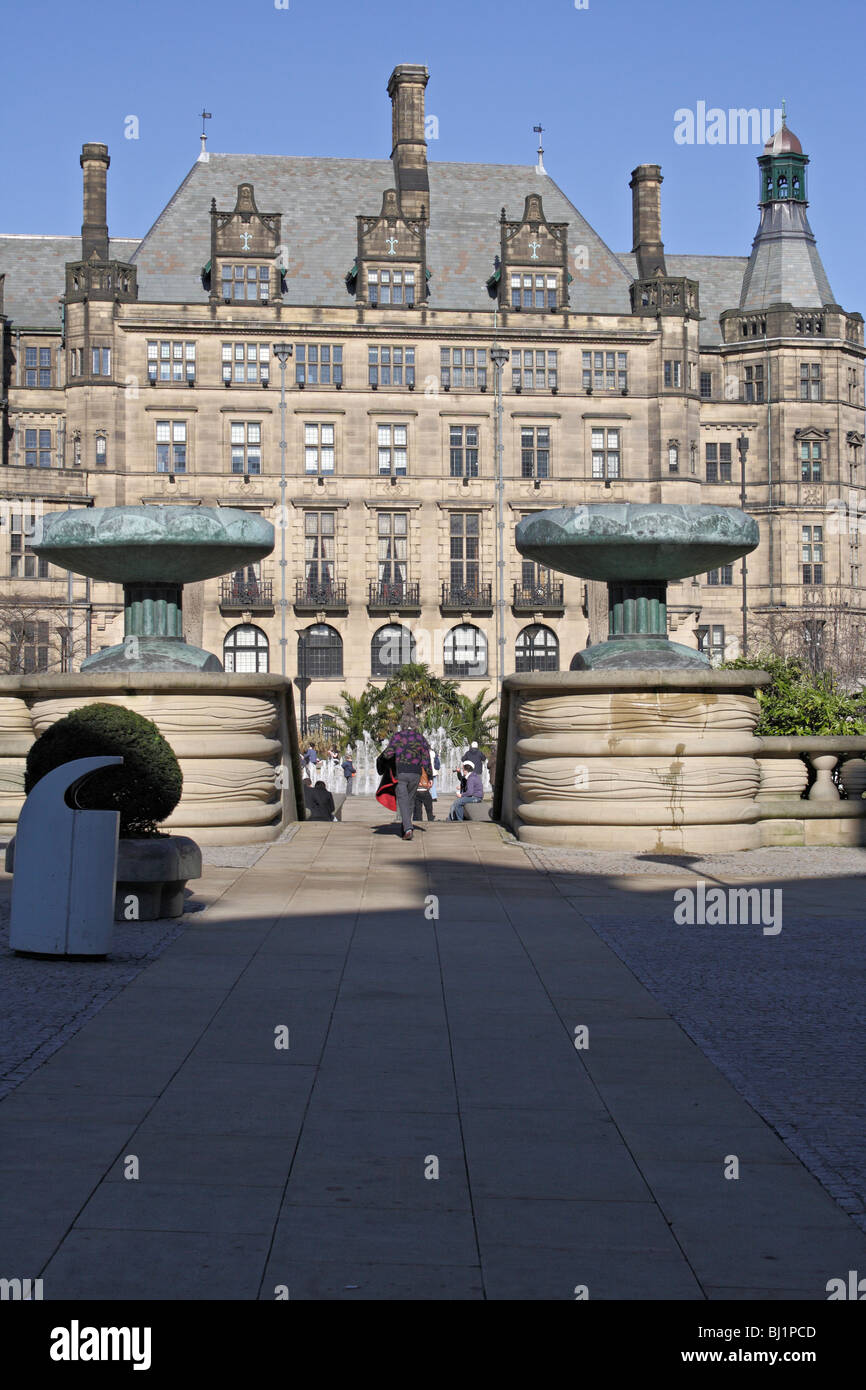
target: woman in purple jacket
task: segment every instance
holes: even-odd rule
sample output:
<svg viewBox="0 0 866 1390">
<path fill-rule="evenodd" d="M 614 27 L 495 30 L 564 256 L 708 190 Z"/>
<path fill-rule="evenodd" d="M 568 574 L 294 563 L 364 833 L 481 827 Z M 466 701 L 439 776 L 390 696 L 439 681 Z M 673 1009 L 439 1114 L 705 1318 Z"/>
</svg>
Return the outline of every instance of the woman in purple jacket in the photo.
<svg viewBox="0 0 866 1390">
<path fill-rule="evenodd" d="M 396 800 L 402 823 L 402 838 L 411 841 L 413 834 L 412 816 L 415 796 L 422 769 L 426 771 L 432 782 L 433 772 L 429 745 L 417 728 L 413 705 L 408 701 L 403 708 L 400 728 L 392 737 L 382 756 L 393 760 L 396 777 Z"/>
</svg>

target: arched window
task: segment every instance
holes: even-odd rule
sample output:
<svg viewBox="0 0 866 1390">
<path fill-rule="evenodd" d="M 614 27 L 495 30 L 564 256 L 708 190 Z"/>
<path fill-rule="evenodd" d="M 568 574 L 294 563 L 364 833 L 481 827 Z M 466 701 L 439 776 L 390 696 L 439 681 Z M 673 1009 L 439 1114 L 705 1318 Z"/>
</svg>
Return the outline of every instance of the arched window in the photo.
<svg viewBox="0 0 866 1390">
<path fill-rule="evenodd" d="M 224 640 L 223 664 L 226 672 L 243 673 L 263 673 L 269 670 L 269 644 L 265 633 L 256 626 L 247 624 L 237 626 L 229 631 Z"/>
<path fill-rule="evenodd" d="M 298 676 L 319 679 L 331 677 L 343 677 L 343 648 L 342 639 L 336 629 L 327 624 L 314 624 L 298 635 Z"/>
<path fill-rule="evenodd" d="M 451 629 L 444 639 L 444 673 L 446 677 L 457 678 L 472 678 L 487 676 L 487 640 L 482 630 L 471 624 L 464 624 Z"/>
<path fill-rule="evenodd" d="M 375 677 L 391 678 L 401 665 L 415 661 L 415 641 L 409 629 L 401 625 L 389 624 L 378 629 L 371 641 L 371 674 Z"/>
<path fill-rule="evenodd" d="M 546 626 L 535 624 L 524 628 L 518 635 L 515 648 L 516 674 L 537 671 L 557 671 L 559 667 L 559 647 L 558 640 L 553 630 Z"/>
</svg>

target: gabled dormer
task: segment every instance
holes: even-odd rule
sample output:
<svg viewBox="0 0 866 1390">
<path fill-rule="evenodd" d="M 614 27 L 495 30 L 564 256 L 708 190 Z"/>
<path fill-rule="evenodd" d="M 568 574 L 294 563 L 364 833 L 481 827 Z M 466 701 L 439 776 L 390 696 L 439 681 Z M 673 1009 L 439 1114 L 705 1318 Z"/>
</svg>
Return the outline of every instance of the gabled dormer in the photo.
<svg viewBox="0 0 866 1390">
<path fill-rule="evenodd" d="M 427 222 L 423 207 L 419 218 L 404 217 L 395 188 L 384 192 L 381 211 L 377 217 L 359 215 L 357 219 L 357 254 L 355 264 L 346 277 L 347 288 L 356 298 L 359 306 L 411 308 L 427 299 L 426 229 Z"/>
<path fill-rule="evenodd" d="M 566 308 L 568 304 L 568 223 L 549 223 L 545 217 L 541 194 L 533 193 L 526 196 L 522 220 L 508 221 L 504 206 L 501 211 L 500 228 L 501 239 L 498 272 L 498 295 L 500 307 L 524 311 L 541 312 Z"/>
<path fill-rule="evenodd" d="M 277 254 L 280 244 L 281 216 L 277 213 L 260 213 L 256 205 L 253 184 L 241 183 L 238 187 L 236 204 L 232 211 L 218 211 L 215 198 L 211 204 L 211 258 L 203 273 L 209 286 L 211 301 L 233 303 L 267 303 L 280 296 L 286 267 L 279 264 Z"/>
</svg>

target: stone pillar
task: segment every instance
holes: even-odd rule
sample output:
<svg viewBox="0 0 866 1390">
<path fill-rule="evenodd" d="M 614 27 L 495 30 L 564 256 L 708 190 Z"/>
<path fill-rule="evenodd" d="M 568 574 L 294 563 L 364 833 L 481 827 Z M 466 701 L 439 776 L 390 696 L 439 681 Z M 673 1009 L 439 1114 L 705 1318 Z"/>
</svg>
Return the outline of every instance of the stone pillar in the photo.
<svg viewBox="0 0 866 1390">
<path fill-rule="evenodd" d="M 430 203 L 425 126 L 425 90 L 429 77 L 427 67 L 415 64 L 401 64 L 394 68 L 388 83 L 388 93 L 392 101 L 392 157 L 399 200 L 403 216 L 410 219 L 423 218 L 429 221 Z M 418 286 L 418 292 L 423 291 L 423 286 Z"/>
<path fill-rule="evenodd" d="M 88 261 L 95 255 L 99 261 L 109 260 L 109 241 L 106 204 L 107 172 L 110 162 L 107 146 L 99 143 L 85 143 L 82 148 L 80 162 L 83 172 L 83 220 L 81 232 L 82 247 L 81 260 Z"/>
<path fill-rule="evenodd" d="M 632 173 L 631 181 L 633 218 L 633 251 L 637 257 L 637 279 L 648 279 L 659 270 L 666 275 L 664 247 L 661 237 L 661 222 L 660 189 L 662 178 L 660 165 L 639 165 Z"/>
</svg>

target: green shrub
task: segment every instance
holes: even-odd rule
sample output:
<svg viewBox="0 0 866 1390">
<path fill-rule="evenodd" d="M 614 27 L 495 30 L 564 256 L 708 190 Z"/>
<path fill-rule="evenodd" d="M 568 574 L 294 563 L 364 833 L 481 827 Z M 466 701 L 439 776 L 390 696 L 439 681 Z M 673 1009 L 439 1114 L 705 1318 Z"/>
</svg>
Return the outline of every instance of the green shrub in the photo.
<svg viewBox="0 0 866 1390">
<path fill-rule="evenodd" d="M 182 773 L 174 752 L 153 722 L 122 706 L 94 703 L 73 711 L 46 730 L 31 747 L 26 759 L 25 792 L 29 792 L 47 773 L 64 764 L 82 758 L 104 755 L 121 755 L 125 763 L 91 775 L 79 791 L 76 804 L 85 809 L 110 809 L 120 811 L 120 837 L 154 836 L 159 833 L 156 827 L 176 808 L 182 794 Z"/>
<path fill-rule="evenodd" d="M 753 657 L 736 659 L 725 663 L 723 669 L 763 669 L 772 676 L 771 685 L 756 692 L 761 710 L 756 732 L 760 736 L 816 736 L 863 735 L 866 731 L 866 722 L 863 715 L 863 695 L 846 693 L 831 672 L 810 672 L 794 657 L 784 658 L 767 653 L 756 653 Z"/>
</svg>

